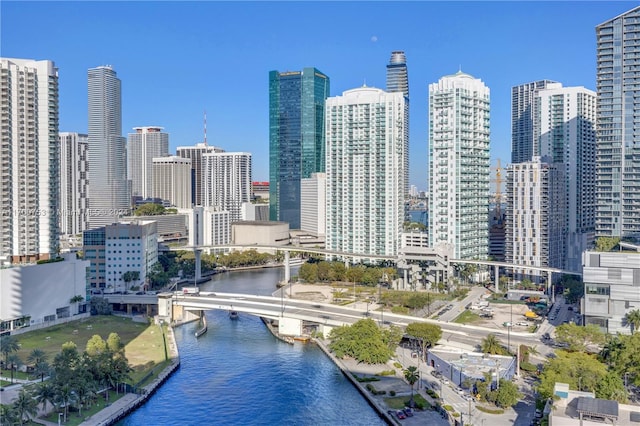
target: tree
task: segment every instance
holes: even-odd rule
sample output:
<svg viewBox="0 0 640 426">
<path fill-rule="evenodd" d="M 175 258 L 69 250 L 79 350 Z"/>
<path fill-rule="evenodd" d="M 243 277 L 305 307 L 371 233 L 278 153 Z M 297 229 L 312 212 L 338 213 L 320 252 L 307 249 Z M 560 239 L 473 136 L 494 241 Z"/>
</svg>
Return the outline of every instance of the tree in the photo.
<svg viewBox="0 0 640 426">
<path fill-rule="evenodd" d="M 386 363 L 394 353 L 385 343 L 382 337 L 382 333 L 380 329 L 372 319 L 368 318 L 359 321 L 350 326 L 343 326 L 334 328 L 329 336 L 331 340 L 329 347 L 335 354 L 339 358 L 351 357 L 360 362 L 371 364 Z"/>
<path fill-rule="evenodd" d="M 57 388 L 55 400 L 59 407 L 63 407 L 64 419 L 65 424 L 67 420 L 69 406 L 73 403 L 74 399 L 74 393 L 71 385 L 67 383 Z"/>
<path fill-rule="evenodd" d="M 17 398 L 13 404 L 14 409 L 18 415 L 20 425 L 24 424 L 24 420 L 29 421 L 31 417 L 37 416 L 37 401 L 32 397 L 30 393 L 23 388 L 21 388 Z"/>
<path fill-rule="evenodd" d="M 34 396 L 38 404 L 42 404 L 42 409 L 46 413 L 47 403 L 54 404 L 56 394 L 53 385 L 49 382 L 43 382 L 38 384 L 35 388 Z"/>
<path fill-rule="evenodd" d="M 596 247 L 596 251 L 603 252 L 608 252 L 612 250 L 620 241 L 620 237 L 598 237 L 595 243 Z"/>
<path fill-rule="evenodd" d="M 632 327 L 632 334 L 633 334 L 637 331 L 640 326 L 640 309 L 635 309 L 626 313 L 624 318 L 626 323 Z"/>
<path fill-rule="evenodd" d="M 112 307 L 109 303 L 107 299 L 102 297 L 92 297 L 90 300 L 90 310 L 92 315 L 110 315 L 112 312 Z"/>
<path fill-rule="evenodd" d="M 440 326 L 434 324 L 422 323 L 411 323 L 407 325 L 405 332 L 417 339 L 420 343 L 423 358 L 426 362 L 427 350 L 428 348 L 436 344 L 442 338 L 442 330 Z"/>
<path fill-rule="evenodd" d="M 20 347 L 16 338 L 10 335 L 0 336 L 0 350 L 4 356 L 5 360 L 5 369 L 8 365 L 8 356 L 13 352 L 18 351 Z"/>
<path fill-rule="evenodd" d="M 18 414 L 12 405 L 0 404 L 0 424 L 5 425 L 14 425 L 20 422 L 19 421 Z"/>
<path fill-rule="evenodd" d="M 90 357 L 94 357 L 98 356 L 103 353 L 107 352 L 107 343 L 98 335 L 93 335 L 87 342 L 85 351 Z"/>
<path fill-rule="evenodd" d="M 503 378 L 499 379 L 499 385 L 495 391 L 495 398 L 494 400 L 496 405 L 503 408 L 510 407 L 516 404 L 520 399 L 522 395 L 518 390 L 517 385 L 510 381 Z"/>
<path fill-rule="evenodd" d="M 631 378 L 633 384 L 640 385 L 640 333 L 635 333 L 631 335 L 618 335 L 611 338 L 604 346 L 598 357 L 609 366 L 609 370 L 614 373 L 619 377 L 627 376 Z"/>
<path fill-rule="evenodd" d="M 114 332 L 113 332 L 111 333 L 110 333 L 107 339 L 106 343 L 108 350 L 112 353 L 116 353 L 120 352 L 123 348 L 123 346 L 120 338 L 118 334 Z"/>
<path fill-rule="evenodd" d="M 45 352 L 40 349 L 35 348 L 37 349 L 33 349 L 27 358 L 27 362 L 33 365 L 37 376 L 40 376 L 43 382 L 44 375 L 48 372 L 49 365 L 46 361 L 46 356 Z"/>
<path fill-rule="evenodd" d="M 410 385 L 411 389 L 411 396 L 409 406 L 413 408 L 415 404 L 414 405 L 413 392 L 413 387 L 415 383 L 419 380 L 419 373 L 417 367 L 413 366 L 409 366 L 408 368 L 403 370 L 404 377 Z"/>
<path fill-rule="evenodd" d="M 596 324 L 589 324 L 585 326 L 579 326 L 573 323 L 568 323 L 558 326 L 555 331 L 556 335 L 556 341 L 558 342 L 567 344 L 570 351 L 586 351 L 589 345 L 602 345 L 605 341 L 605 335 Z"/>
<path fill-rule="evenodd" d="M 490 354 L 495 354 L 500 355 L 505 353 L 505 349 L 504 349 L 500 340 L 493 334 L 489 334 L 483 339 L 482 339 L 480 348 L 483 353 Z"/>
<path fill-rule="evenodd" d="M 13 353 L 8 355 L 7 360 L 7 366 L 10 368 L 11 372 L 11 383 L 13 383 L 14 377 L 14 371 L 18 369 L 22 364 L 22 362 L 20 358 L 17 354 Z"/>
<path fill-rule="evenodd" d="M 164 207 L 160 204 L 151 203 L 147 203 L 141 205 L 134 210 L 134 215 L 139 216 L 158 215 L 162 215 L 166 213 Z"/>
</svg>

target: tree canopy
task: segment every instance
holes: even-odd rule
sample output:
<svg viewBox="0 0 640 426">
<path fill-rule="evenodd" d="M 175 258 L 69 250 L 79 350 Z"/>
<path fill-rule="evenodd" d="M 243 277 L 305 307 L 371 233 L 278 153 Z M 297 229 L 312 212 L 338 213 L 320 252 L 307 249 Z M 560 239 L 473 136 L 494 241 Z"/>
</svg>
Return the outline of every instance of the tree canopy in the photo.
<svg viewBox="0 0 640 426">
<path fill-rule="evenodd" d="M 166 214 L 165 208 L 160 204 L 150 203 L 146 203 L 137 207 L 134 212 L 134 215 L 138 216 L 161 215 Z"/>
<path fill-rule="evenodd" d="M 372 319 L 368 318 L 359 321 L 350 326 L 342 326 L 333 329 L 329 336 L 331 340 L 329 347 L 335 354 L 339 358 L 351 357 L 360 362 L 371 364 L 385 363 L 391 358 L 394 352 L 390 347 L 389 343 L 385 343 L 383 332 Z"/>
<path fill-rule="evenodd" d="M 570 351 L 586 351 L 589 345 L 602 345 L 605 341 L 605 336 L 598 326 L 593 324 L 589 324 L 585 326 L 580 326 L 573 323 L 567 323 L 559 326 L 555 329 L 556 341 L 558 342 L 567 344 Z"/>
<path fill-rule="evenodd" d="M 437 343 L 442 338 L 442 330 L 440 326 L 433 324 L 416 322 L 408 324 L 405 331 L 407 334 L 415 338 L 419 341 L 423 356 L 426 360 L 427 349 Z"/>
</svg>

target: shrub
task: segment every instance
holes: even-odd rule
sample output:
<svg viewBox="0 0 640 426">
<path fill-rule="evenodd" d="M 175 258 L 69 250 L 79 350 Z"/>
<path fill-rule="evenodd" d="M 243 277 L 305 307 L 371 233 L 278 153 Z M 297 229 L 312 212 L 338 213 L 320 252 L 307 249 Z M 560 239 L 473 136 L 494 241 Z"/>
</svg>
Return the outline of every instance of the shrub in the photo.
<svg viewBox="0 0 640 426">
<path fill-rule="evenodd" d="M 379 376 L 392 376 L 396 374 L 396 371 L 394 370 L 385 370 L 378 373 L 376 374 Z"/>
<path fill-rule="evenodd" d="M 380 379 L 376 377 L 360 377 L 354 374 L 354 377 L 358 382 L 363 383 L 379 381 Z"/>
<path fill-rule="evenodd" d="M 391 397 L 392 395 L 392 397 L 396 395 L 396 392 L 394 390 L 390 390 L 389 393 Z"/>
<path fill-rule="evenodd" d="M 453 411 L 452 416 L 456 418 L 460 416 L 460 413 L 456 412 L 454 412 Z"/>
<path fill-rule="evenodd" d="M 443 408 L 448 411 L 454 411 L 454 408 L 450 405 L 446 404 L 448 405 L 443 405 Z"/>
<path fill-rule="evenodd" d="M 522 362 L 520 365 L 520 369 L 527 372 L 536 372 L 537 370 L 537 366 L 531 363 L 527 362 Z"/>
<path fill-rule="evenodd" d="M 397 361 L 393 363 L 394 367 L 397 368 L 402 369 L 402 365 L 398 362 Z"/>
<path fill-rule="evenodd" d="M 439 399 L 439 395 L 434 391 L 431 389 L 427 389 L 426 392 L 429 396 L 435 399 Z"/>
<path fill-rule="evenodd" d="M 505 410 L 501 409 L 493 409 L 477 405 L 479 406 L 475 407 L 480 411 L 481 411 L 488 414 L 503 414 Z"/>
</svg>

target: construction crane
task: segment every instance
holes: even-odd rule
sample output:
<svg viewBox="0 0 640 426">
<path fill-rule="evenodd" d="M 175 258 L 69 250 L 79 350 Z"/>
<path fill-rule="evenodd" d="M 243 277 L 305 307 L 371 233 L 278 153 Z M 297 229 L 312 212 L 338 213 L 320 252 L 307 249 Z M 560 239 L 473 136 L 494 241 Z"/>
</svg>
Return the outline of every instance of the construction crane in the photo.
<svg viewBox="0 0 640 426">
<path fill-rule="evenodd" d="M 492 198 L 496 205 L 497 218 L 501 223 L 502 219 L 501 205 L 502 203 L 502 196 L 503 170 L 501 166 L 501 160 L 497 158 L 496 166 L 493 170 L 495 171 L 495 178 L 491 179 L 491 183 L 495 183 L 495 193 Z"/>
</svg>

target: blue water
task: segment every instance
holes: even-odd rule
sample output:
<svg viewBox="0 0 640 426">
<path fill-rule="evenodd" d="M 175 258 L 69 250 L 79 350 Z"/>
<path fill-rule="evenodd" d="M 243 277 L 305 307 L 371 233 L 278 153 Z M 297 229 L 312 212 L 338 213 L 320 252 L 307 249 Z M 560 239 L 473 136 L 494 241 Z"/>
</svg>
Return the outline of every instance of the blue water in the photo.
<svg viewBox="0 0 640 426">
<path fill-rule="evenodd" d="M 276 340 L 267 330 L 259 318 L 241 314 L 237 321 L 230 320 L 226 312 L 210 311 L 206 313 L 209 328 L 207 333 L 198 339 L 193 336 L 198 324 L 190 324 L 174 329 L 181 358 L 181 366 L 151 398 L 148 402 L 122 421 L 118 425 L 365 425 L 381 425 L 385 424 L 334 364 L 315 345 L 298 343 L 291 345 Z M 265 295 L 270 294 L 275 290 L 275 283 L 282 277 L 282 268 L 248 272 L 237 272 L 215 276 L 211 283 L 203 285 L 202 289 Z"/>
</svg>

